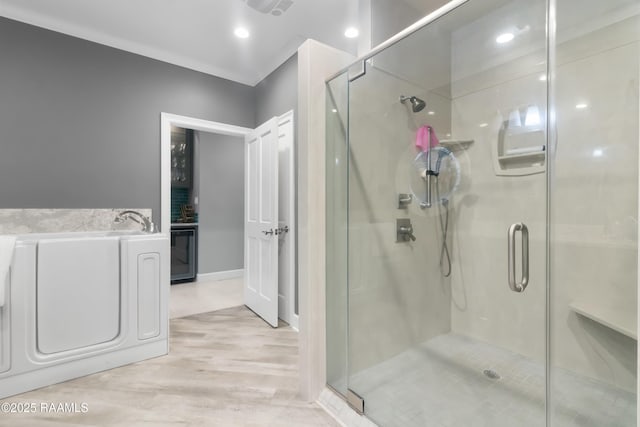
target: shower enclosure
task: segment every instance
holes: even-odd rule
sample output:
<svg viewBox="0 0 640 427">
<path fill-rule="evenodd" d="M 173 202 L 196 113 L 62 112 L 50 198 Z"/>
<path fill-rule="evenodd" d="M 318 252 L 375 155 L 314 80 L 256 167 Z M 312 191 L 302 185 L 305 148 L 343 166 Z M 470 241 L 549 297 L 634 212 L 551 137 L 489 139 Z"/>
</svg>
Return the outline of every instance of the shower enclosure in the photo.
<svg viewBox="0 0 640 427">
<path fill-rule="evenodd" d="M 640 3 L 636 0 L 458 0 L 451 3 L 327 81 L 327 287 L 327 384 L 380 426 L 635 426 L 637 393 L 638 178 L 640 43 Z"/>
</svg>

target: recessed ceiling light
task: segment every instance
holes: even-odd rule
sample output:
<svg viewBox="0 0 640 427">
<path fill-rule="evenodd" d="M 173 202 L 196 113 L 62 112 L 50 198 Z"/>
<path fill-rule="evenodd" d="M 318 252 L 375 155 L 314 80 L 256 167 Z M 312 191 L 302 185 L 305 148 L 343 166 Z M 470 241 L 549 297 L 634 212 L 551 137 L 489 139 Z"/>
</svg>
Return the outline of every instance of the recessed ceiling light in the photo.
<svg viewBox="0 0 640 427">
<path fill-rule="evenodd" d="M 234 35 L 239 38 L 245 39 L 249 37 L 250 35 L 249 30 L 243 27 L 238 27 L 234 29 Z"/>
<path fill-rule="evenodd" d="M 355 38 L 359 36 L 359 31 L 357 28 L 353 27 L 350 27 L 346 29 L 344 33 L 344 36 L 348 38 Z"/>
<path fill-rule="evenodd" d="M 588 104 L 584 103 L 580 103 L 576 104 L 575 108 L 578 109 L 586 109 L 588 106 Z"/>
<path fill-rule="evenodd" d="M 335 109 L 332 109 L 333 114 L 334 113 L 337 113 L 337 109 L 333 108 Z"/>
<path fill-rule="evenodd" d="M 601 157 L 603 154 L 603 150 L 601 149 L 594 149 L 592 154 L 594 158 L 595 157 Z"/>
<path fill-rule="evenodd" d="M 541 81 L 546 81 L 547 79 L 547 78 L 546 74 L 544 74 L 540 76 L 539 79 Z"/>
<path fill-rule="evenodd" d="M 489 126 L 488 125 L 488 123 L 482 123 L 478 126 L 482 128 Z"/>
<path fill-rule="evenodd" d="M 433 115 L 436 113 L 433 111 L 428 111 L 427 115 L 428 114 L 429 115 Z"/>
<path fill-rule="evenodd" d="M 507 43 L 513 40 L 515 36 L 514 35 L 513 33 L 502 33 L 504 34 L 500 34 L 496 39 L 496 41 L 498 44 L 502 44 Z"/>
</svg>

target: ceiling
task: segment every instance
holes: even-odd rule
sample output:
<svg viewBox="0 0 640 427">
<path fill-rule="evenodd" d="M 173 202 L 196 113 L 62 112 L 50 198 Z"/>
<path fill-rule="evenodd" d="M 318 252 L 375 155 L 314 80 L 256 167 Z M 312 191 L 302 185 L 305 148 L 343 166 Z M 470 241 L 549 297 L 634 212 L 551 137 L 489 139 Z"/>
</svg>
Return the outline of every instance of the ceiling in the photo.
<svg viewBox="0 0 640 427">
<path fill-rule="evenodd" d="M 357 25 L 359 0 L 109 0 L 0 0 L 0 15 L 9 18 L 156 59 L 253 86 L 259 82 L 294 53 L 304 40 L 311 38 L 345 51 L 357 53 L 357 40 L 344 37 L 345 27 Z M 249 29 L 251 36 L 247 39 L 238 39 L 233 33 L 235 27 L 242 25 Z M 283 12 L 271 9 L 285 9 L 288 2 L 290 6 Z"/>
</svg>

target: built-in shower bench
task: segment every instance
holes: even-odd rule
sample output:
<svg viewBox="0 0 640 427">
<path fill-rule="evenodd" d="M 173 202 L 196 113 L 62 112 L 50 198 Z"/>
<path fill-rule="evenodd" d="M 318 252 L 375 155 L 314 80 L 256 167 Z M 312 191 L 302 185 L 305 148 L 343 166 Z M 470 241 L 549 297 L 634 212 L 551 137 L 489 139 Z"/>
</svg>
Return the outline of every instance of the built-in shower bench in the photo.
<svg viewBox="0 0 640 427">
<path fill-rule="evenodd" d="M 603 307 L 600 305 L 574 301 L 569 304 L 570 309 L 579 315 L 583 316 L 624 335 L 637 340 L 637 320 L 634 313 L 631 313 L 625 310 L 615 310 L 608 307 Z"/>
</svg>

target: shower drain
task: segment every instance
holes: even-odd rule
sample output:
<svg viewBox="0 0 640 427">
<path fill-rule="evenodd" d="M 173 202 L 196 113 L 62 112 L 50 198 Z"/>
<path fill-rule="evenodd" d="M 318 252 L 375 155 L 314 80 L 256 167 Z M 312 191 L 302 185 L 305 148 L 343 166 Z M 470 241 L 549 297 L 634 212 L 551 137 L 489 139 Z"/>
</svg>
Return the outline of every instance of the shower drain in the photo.
<svg viewBox="0 0 640 427">
<path fill-rule="evenodd" d="M 487 369 L 483 371 L 483 372 L 485 376 L 493 380 L 497 380 L 501 378 L 499 374 L 493 370 L 489 369 Z"/>
</svg>

